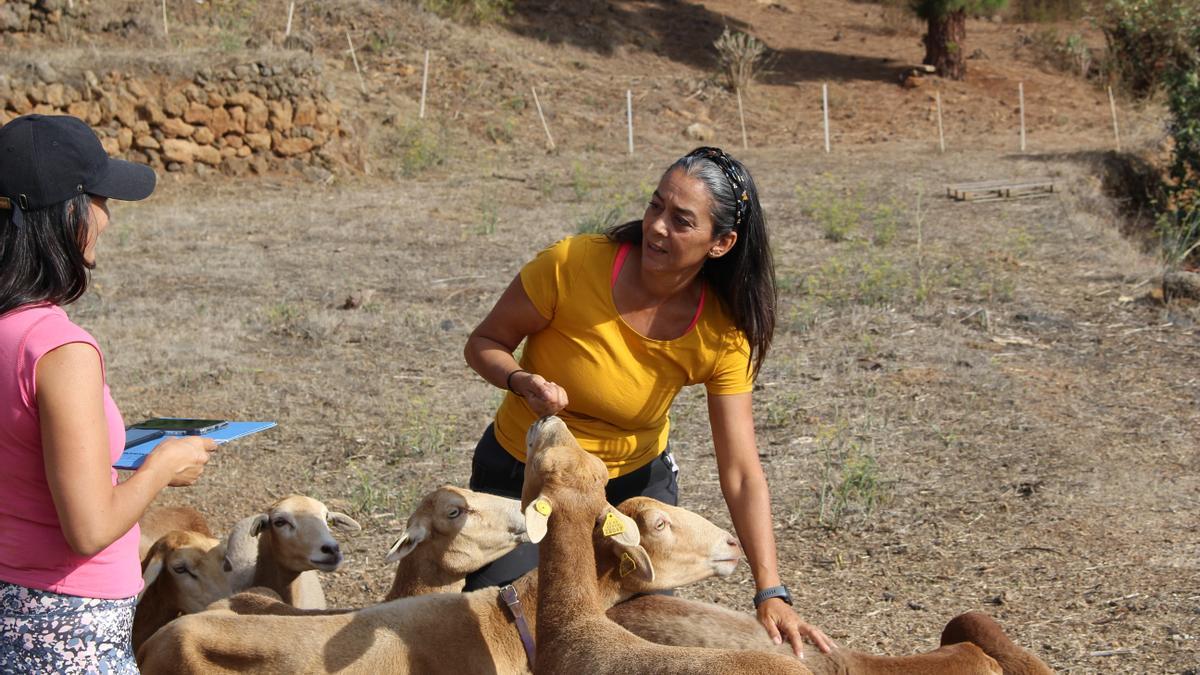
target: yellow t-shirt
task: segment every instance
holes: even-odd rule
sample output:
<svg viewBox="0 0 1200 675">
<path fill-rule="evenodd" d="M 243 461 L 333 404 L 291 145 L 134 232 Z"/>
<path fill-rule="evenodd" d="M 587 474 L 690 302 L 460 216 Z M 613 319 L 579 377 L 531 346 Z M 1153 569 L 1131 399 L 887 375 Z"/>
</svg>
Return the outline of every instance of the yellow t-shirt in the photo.
<svg viewBox="0 0 1200 675">
<path fill-rule="evenodd" d="M 709 291 L 698 319 L 688 332 L 672 341 L 646 338 L 630 328 L 620 316 L 612 298 L 612 274 L 619 246 L 602 235 L 581 235 L 562 240 L 541 252 L 519 272 L 523 287 L 540 314 L 551 321 L 545 329 L 528 337 L 520 362 L 521 367 L 565 388 L 570 404 L 559 414 L 584 448 L 606 462 L 611 477 L 628 474 L 649 463 L 666 448 L 670 424 L 668 414 L 672 402 L 683 386 L 704 383 L 710 395 L 727 395 L 751 392 L 748 342 L 723 309 L 715 295 Z M 498 442 L 519 461 L 525 462 L 524 434 L 537 417 L 522 398 L 509 392 L 498 410 L 494 426 Z"/>
</svg>

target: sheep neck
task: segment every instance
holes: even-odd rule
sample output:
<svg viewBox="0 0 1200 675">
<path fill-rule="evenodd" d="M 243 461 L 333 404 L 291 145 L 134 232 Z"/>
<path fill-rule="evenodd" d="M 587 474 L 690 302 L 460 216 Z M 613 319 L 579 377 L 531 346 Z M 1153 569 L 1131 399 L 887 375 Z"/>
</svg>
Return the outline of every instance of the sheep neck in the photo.
<svg viewBox="0 0 1200 675">
<path fill-rule="evenodd" d="M 146 590 L 138 602 L 135 614 L 132 632 L 132 644 L 135 649 L 161 627 L 180 615 L 180 609 L 170 601 L 169 595 L 161 590 L 162 581 L 156 580 Z"/>
<path fill-rule="evenodd" d="M 465 585 L 465 579 L 460 575 L 443 571 L 439 566 L 431 561 L 418 559 L 417 551 L 399 560 L 392 586 L 384 601 L 396 599 L 436 593 L 455 592 L 461 591 Z"/>
<path fill-rule="evenodd" d="M 538 630 L 539 640 L 545 640 L 558 628 L 570 624 L 576 617 L 602 615 L 606 609 L 602 600 L 595 555 L 584 553 L 593 551 L 593 533 L 596 509 L 579 508 L 553 500 L 557 505 L 549 523 L 548 532 L 539 546 L 539 571 L 538 614 L 540 618 Z"/>
<path fill-rule="evenodd" d="M 279 594 L 283 602 L 294 605 L 299 589 L 297 581 L 302 572 L 283 568 L 275 559 L 272 542 L 269 533 L 265 533 L 259 537 L 258 548 L 258 553 L 252 585 L 270 588 Z"/>
</svg>

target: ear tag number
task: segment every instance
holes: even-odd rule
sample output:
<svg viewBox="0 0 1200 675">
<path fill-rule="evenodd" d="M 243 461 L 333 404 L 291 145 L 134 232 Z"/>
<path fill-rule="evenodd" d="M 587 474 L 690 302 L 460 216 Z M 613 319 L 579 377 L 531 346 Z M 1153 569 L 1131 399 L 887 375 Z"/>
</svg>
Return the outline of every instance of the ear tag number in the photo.
<svg viewBox="0 0 1200 675">
<path fill-rule="evenodd" d="M 623 578 L 636 571 L 638 567 L 636 560 L 627 552 L 623 552 L 621 557 L 619 571 L 620 577 Z"/>
<path fill-rule="evenodd" d="M 607 537 L 611 537 L 625 532 L 625 525 L 615 513 L 610 511 L 606 515 L 602 528 L 602 533 Z"/>
<path fill-rule="evenodd" d="M 534 504 L 534 509 L 543 516 L 549 516 L 552 512 L 552 507 L 548 500 L 544 499 L 538 499 Z"/>
</svg>

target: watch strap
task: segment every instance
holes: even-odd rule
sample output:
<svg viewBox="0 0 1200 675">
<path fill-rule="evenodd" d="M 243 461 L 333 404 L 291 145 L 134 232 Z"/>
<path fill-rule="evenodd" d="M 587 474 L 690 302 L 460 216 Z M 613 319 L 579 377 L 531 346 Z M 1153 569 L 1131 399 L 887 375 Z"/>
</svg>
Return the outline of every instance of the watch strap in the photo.
<svg viewBox="0 0 1200 675">
<path fill-rule="evenodd" d="M 755 594 L 753 598 L 753 603 L 755 608 L 759 607 L 761 603 L 771 598 L 779 598 L 791 606 L 793 602 L 791 596 L 785 585 L 779 585 L 762 589 Z"/>
</svg>

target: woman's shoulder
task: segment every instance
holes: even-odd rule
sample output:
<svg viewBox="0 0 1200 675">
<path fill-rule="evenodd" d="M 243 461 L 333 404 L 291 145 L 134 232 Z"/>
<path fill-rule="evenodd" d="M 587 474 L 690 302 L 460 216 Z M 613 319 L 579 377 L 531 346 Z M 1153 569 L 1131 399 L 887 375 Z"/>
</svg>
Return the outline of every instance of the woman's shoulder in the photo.
<svg viewBox="0 0 1200 675">
<path fill-rule="evenodd" d="M 542 258 L 548 258 L 559 264 L 569 266 L 583 265 L 605 259 L 605 253 L 615 251 L 618 245 L 601 234 L 582 234 L 565 237 L 541 250 L 537 257 Z"/>
<path fill-rule="evenodd" d="M 85 342 L 96 346 L 96 341 L 90 333 L 72 321 L 61 307 L 50 304 L 40 304 L 20 308 L 3 316 L 0 320 L 8 328 L 4 332 L 13 337 L 18 337 L 27 350 L 42 352 L 72 342 Z"/>
</svg>

